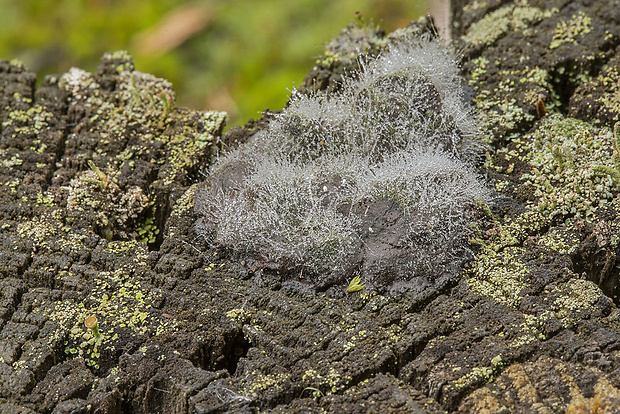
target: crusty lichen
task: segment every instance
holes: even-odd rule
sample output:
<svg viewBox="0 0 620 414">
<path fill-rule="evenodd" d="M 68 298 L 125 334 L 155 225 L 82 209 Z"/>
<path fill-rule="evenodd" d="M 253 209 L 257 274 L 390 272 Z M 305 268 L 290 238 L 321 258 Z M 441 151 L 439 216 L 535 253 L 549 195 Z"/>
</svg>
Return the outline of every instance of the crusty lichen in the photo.
<svg viewBox="0 0 620 414">
<path fill-rule="evenodd" d="M 583 217 L 590 220 L 598 207 L 611 201 L 614 184 L 610 177 L 596 170 L 595 166 L 602 165 L 613 168 L 614 164 L 610 153 L 613 149 L 613 138 L 610 130 L 593 128 L 585 122 L 556 115 L 544 119 L 539 128 L 529 137 L 528 144 L 530 150 L 525 159 L 532 167 L 532 171 L 521 176 L 523 185 L 534 187 L 535 208 L 553 218 L 560 216 L 573 215 L 577 218 Z"/>
<path fill-rule="evenodd" d="M 588 121 L 595 125 L 605 125 L 610 127 L 620 120 L 620 72 L 617 59 L 605 65 L 598 76 L 590 81 L 584 83 L 578 87 L 571 99 L 571 115 Z"/>
<path fill-rule="evenodd" d="M 558 22 L 550 45 L 550 49 L 554 49 L 566 43 L 576 43 L 576 38 L 591 32 L 591 18 L 583 13 L 581 10 L 577 14 L 572 16 L 571 20 Z"/>
<path fill-rule="evenodd" d="M 69 107 L 81 107 L 75 112 L 81 115 L 86 107 L 88 116 L 65 130 L 64 118 L 53 115 L 43 102 L 32 106 L 18 106 L 3 117 L 2 132 L 17 142 L 26 142 L 24 150 L 2 149 L 0 167 L 14 170 L 47 167 L 54 162 L 52 184 L 32 192 L 20 173 L 2 183 L 3 191 L 17 202 L 30 205 L 33 214 L 14 222 L 3 223 L 0 232 L 15 237 L 18 245 L 34 261 L 26 276 L 69 293 L 48 298 L 41 294 L 33 304 L 32 313 L 48 317 L 49 347 L 62 347 L 66 358 L 83 358 L 88 366 L 99 370 L 102 355 L 116 355 L 115 348 L 138 336 L 175 332 L 178 323 L 172 318 L 162 318 L 151 306 L 161 293 L 141 279 L 147 268 L 148 248 L 138 240 L 137 228 L 157 232 L 151 214 L 155 197 L 149 183 L 135 183 L 123 176 L 123 167 L 153 168 L 153 179 L 174 180 L 185 179 L 189 170 L 201 165 L 217 151 L 225 116 L 222 112 L 196 112 L 175 109 L 172 84 L 153 76 L 133 71 L 133 62 L 126 52 L 105 54 L 104 60 L 117 60 L 115 67 L 104 67 L 105 72 L 96 76 L 75 68 L 59 78 L 58 86 L 66 93 Z M 102 337 L 98 341 L 84 325 L 86 316 L 96 316 Z M 66 151 L 59 162 L 49 150 L 55 139 L 65 141 Z M 167 177 L 157 177 L 157 168 L 166 165 Z M 13 99 L 29 104 L 29 100 L 16 93 Z M 107 90 L 98 82 L 108 82 Z M 87 140 L 94 136 L 92 148 Z M 184 126 L 175 131 L 174 125 Z M 181 204 L 190 202 L 186 197 Z"/>
<path fill-rule="evenodd" d="M 382 29 L 367 22 L 359 15 L 356 20 L 347 26 L 337 37 L 333 39 L 326 45 L 324 53 L 317 61 L 317 65 L 328 67 L 338 64 L 349 65 L 357 60 L 360 54 L 364 54 L 370 51 L 376 52 L 382 48 L 387 44 L 387 39 L 385 33 Z"/>
<path fill-rule="evenodd" d="M 493 43 L 509 31 L 520 31 L 527 30 L 531 23 L 550 16 L 558 11 L 557 9 L 545 10 L 536 7 L 515 5 L 507 5 L 487 14 L 484 18 L 473 24 L 467 34 L 462 39 L 470 45 L 476 47 L 488 45 Z"/>
<path fill-rule="evenodd" d="M 130 239 L 138 237 L 134 229 L 139 226 L 139 220 L 148 212 L 149 204 L 149 198 L 139 186 L 133 186 L 123 191 L 113 180 L 104 188 L 94 183 L 98 180 L 98 175 L 92 169 L 82 173 L 70 182 L 66 201 L 68 210 L 77 212 L 96 211 L 96 220 L 94 224 L 97 232 L 109 240 L 116 239 Z"/>
<path fill-rule="evenodd" d="M 565 328 L 573 328 L 581 319 L 584 311 L 594 311 L 595 305 L 604 294 L 597 285 L 590 281 L 579 279 L 571 279 L 565 284 L 557 285 L 549 294 L 555 299 L 550 308 Z"/>
<path fill-rule="evenodd" d="M 479 123 L 497 136 L 500 131 L 506 130 L 510 131 L 515 129 L 524 122 L 533 122 L 536 116 L 526 108 L 533 108 L 542 95 L 550 98 L 545 102 L 546 110 L 551 111 L 559 105 L 559 97 L 553 88 L 551 75 L 543 68 L 526 66 L 499 71 L 502 79 L 496 88 L 488 89 L 487 79 L 489 75 L 487 68 L 489 62 L 487 58 L 481 56 L 472 61 L 472 73 L 469 83 L 475 92 L 474 102 L 478 110 Z M 520 96 L 516 91 L 527 90 Z"/>
<path fill-rule="evenodd" d="M 470 287 L 480 294 L 491 297 L 500 302 L 515 308 L 518 308 L 521 298 L 519 294 L 527 285 L 527 276 L 529 272 L 525 264 L 521 262 L 517 253 L 523 253 L 524 249 L 520 248 L 507 248 L 500 252 L 496 252 L 491 248 L 487 248 L 477 258 L 472 264 L 469 271 L 471 276 L 468 280 Z"/>
</svg>

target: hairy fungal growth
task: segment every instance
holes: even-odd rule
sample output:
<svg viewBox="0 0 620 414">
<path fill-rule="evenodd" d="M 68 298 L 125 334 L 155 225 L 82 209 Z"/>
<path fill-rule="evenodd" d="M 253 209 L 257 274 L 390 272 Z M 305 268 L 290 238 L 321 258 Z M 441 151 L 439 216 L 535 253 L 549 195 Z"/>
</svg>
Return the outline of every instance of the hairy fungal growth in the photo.
<svg viewBox="0 0 620 414">
<path fill-rule="evenodd" d="M 472 224 L 480 215 L 480 202 L 489 202 L 492 195 L 473 167 L 481 148 L 478 131 L 469 108 L 464 102 L 462 88 L 455 59 L 439 41 L 411 38 L 393 44 L 378 58 L 361 66 L 360 71 L 344 78 L 343 87 L 336 95 L 293 93 L 289 106 L 243 146 L 221 158 L 197 192 L 195 203 L 198 216 L 196 231 L 214 245 L 227 249 L 256 268 L 271 269 L 290 276 L 302 275 L 321 288 L 340 283 L 345 289 L 352 275 L 358 275 L 368 290 L 419 289 L 433 282 L 453 276 L 472 255 L 467 242 L 473 235 Z"/>
</svg>

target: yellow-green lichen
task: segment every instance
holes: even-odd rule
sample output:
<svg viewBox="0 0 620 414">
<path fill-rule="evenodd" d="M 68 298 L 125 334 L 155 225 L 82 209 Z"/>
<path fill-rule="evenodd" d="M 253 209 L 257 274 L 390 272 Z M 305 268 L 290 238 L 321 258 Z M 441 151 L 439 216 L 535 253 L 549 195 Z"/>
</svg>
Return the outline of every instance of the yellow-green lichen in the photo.
<svg viewBox="0 0 620 414">
<path fill-rule="evenodd" d="M 604 75 L 599 76 L 596 80 L 606 92 L 603 96 L 598 99 L 598 103 L 609 113 L 613 114 L 613 121 L 617 122 L 620 121 L 620 75 L 618 66 L 613 66 L 606 69 Z"/>
<path fill-rule="evenodd" d="M 250 320 L 251 320 L 253 313 L 247 309 L 241 308 L 235 308 L 225 313 L 227 317 L 236 323 L 242 325 Z"/>
<path fill-rule="evenodd" d="M 581 314 L 591 312 L 595 309 L 595 305 L 604 294 L 597 285 L 590 281 L 579 279 L 572 279 L 566 283 L 556 286 L 551 295 L 558 295 L 550 307 L 565 328 L 570 328 L 582 320 Z"/>
<path fill-rule="evenodd" d="M 485 250 L 477 256 L 468 271 L 469 276 L 467 280 L 470 287 L 476 292 L 485 296 L 491 297 L 498 301 L 514 308 L 518 308 L 521 298 L 519 294 L 523 289 L 527 287 L 527 275 L 530 273 L 525 264 L 520 261 L 519 256 L 525 251 L 521 248 L 512 247 L 505 249 L 499 253 L 486 246 Z"/>
<path fill-rule="evenodd" d="M 10 126 L 14 126 L 14 132 L 13 137 L 17 134 L 29 134 L 36 135 L 45 129 L 49 129 L 49 123 L 54 118 L 53 114 L 47 111 L 40 105 L 35 105 L 26 110 L 17 110 L 9 113 L 7 119 L 2 124 L 2 128 L 4 129 Z"/>
<path fill-rule="evenodd" d="M 467 4 L 463 7 L 463 11 L 473 11 L 484 8 L 488 5 L 486 1 L 482 1 L 474 0 L 474 1 L 468 4 Z"/>
<path fill-rule="evenodd" d="M 566 43 L 576 43 L 577 36 L 578 37 L 586 34 L 592 31 L 591 22 L 591 18 L 580 11 L 569 20 L 563 20 L 557 24 L 550 46 L 550 49 L 554 49 Z"/>
<path fill-rule="evenodd" d="M 550 230 L 547 234 L 541 235 L 537 242 L 538 246 L 550 249 L 562 254 L 573 254 L 578 248 L 580 240 L 577 234 L 564 232 L 555 228 Z"/>
<path fill-rule="evenodd" d="M 558 10 L 555 9 L 544 11 L 536 7 L 509 5 L 500 8 L 488 14 L 470 27 L 466 35 L 462 37 L 463 40 L 474 47 L 483 46 L 491 44 L 510 31 L 522 31 L 527 28 L 530 23 L 550 16 Z"/>
<path fill-rule="evenodd" d="M 523 185 L 533 187 L 535 199 L 534 207 L 552 219 L 558 216 L 572 215 L 590 220 L 598 207 L 607 203 L 612 199 L 613 180 L 607 175 L 596 171 L 594 167 L 599 165 L 614 167 L 610 151 L 614 148 L 612 135 L 609 130 L 593 128 L 587 123 L 558 115 L 553 115 L 545 118 L 540 126 L 531 136 L 529 142 L 530 151 L 525 160 L 532 166 L 532 170 L 521 177 Z"/>
<path fill-rule="evenodd" d="M 227 118 L 227 113 L 218 111 L 205 111 L 202 116 L 202 122 L 203 131 L 195 135 L 195 146 L 199 148 L 203 148 L 207 146 L 213 146 L 219 143 L 219 139 L 216 134 L 216 133 L 220 131 L 225 123 Z"/>
<path fill-rule="evenodd" d="M 273 392 L 277 392 L 278 390 L 282 390 L 285 382 L 290 381 L 290 374 L 286 373 L 278 373 L 266 374 L 253 372 L 251 375 L 251 383 L 242 388 L 242 394 L 246 395 L 253 398 L 257 398 L 263 394 L 267 390 L 273 390 Z"/>
<path fill-rule="evenodd" d="M 323 55 L 318 59 L 316 63 L 325 67 L 329 67 L 338 63 L 349 64 L 355 61 L 359 55 L 368 51 L 374 48 L 379 48 L 383 47 L 387 44 L 388 40 L 380 29 L 369 23 L 360 15 L 350 24 L 334 39 L 327 44 Z"/>
<path fill-rule="evenodd" d="M 33 312 L 46 312 L 50 320 L 56 323 L 58 331 L 50 336 L 64 336 L 63 332 L 69 332 L 69 336 L 65 341 L 65 352 L 68 357 L 83 357 L 88 365 L 98 368 L 98 358 L 102 349 L 114 349 L 115 343 L 121 335 L 127 335 L 126 328 L 137 334 L 155 333 L 160 327 L 168 331 L 175 329 L 174 322 L 160 320 L 156 317 L 151 316 L 151 305 L 152 299 L 156 292 L 142 290 L 139 282 L 135 281 L 133 276 L 123 270 L 112 272 L 99 272 L 91 282 L 93 287 L 87 300 L 78 302 L 71 299 L 64 299 L 56 303 L 51 311 L 42 309 Z M 101 338 L 96 338 L 92 331 L 85 328 L 84 321 L 87 316 L 96 316 Z M 69 272 L 65 272 L 61 278 L 76 278 Z"/>
<path fill-rule="evenodd" d="M 4 159 L 2 162 L 3 166 L 8 168 L 16 166 L 22 165 L 23 161 L 18 154 L 13 154 L 10 159 Z"/>
<path fill-rule="evenodd" d="M 321 374 L 316 369 L 307 369 L 302 377 L 304 383 L 315 388 L 324 390 L 326 395 L 333 394 L 346 387 L 343 386 L 352 379 L 349 377 L 343 379 L 340 373 L 332 366 L 330 366 L 326 373 Z"/>
<path fill-rule="evenodd" d="M 490 366 L 478 366 L 471 369 L 464 375 L 453 381 L 451 381 L 444 385 L 445 390 L 449 390 L 453 389 L 458 390 L 483 383 L 491 383 L 497 373 L 501 371 L 505 364 L 500 354 L 490 360 Z M 452 372 L 458 372 L 457 370 Z"/>
<path fill-rule="evenodd" d="M 488 60 L 483 57 L 473 60 L 472 76 L 469 82 L 475 93 L 474 102 L 478 110 L 479 123 L 489 130 L 495 133 L 505 130 L 513 130 L 524 121 L 532 122 L 536 116 L 529 112 L 528 108 L 533 108 L 542 95 L 550 98 L 545 104 L 549 111 L 557 106 L 559 98 L 551 83 L 551 77 L 547 71 L 538 67 L 532 67 L 525 65 L 517 69 L 503 70 L 499 71 L 501 79 L 496 88 L 488 89 L 486 81 Z M 525 91 L 521 99 L 517 99 L 521 90 Z"/>
</svg>

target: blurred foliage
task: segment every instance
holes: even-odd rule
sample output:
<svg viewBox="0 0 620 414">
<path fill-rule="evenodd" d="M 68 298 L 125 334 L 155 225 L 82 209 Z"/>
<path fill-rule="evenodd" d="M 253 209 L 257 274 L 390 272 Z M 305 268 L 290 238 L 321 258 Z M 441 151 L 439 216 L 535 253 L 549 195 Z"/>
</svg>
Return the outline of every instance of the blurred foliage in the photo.
<svg viewBox="0 0 620 414">
<path fill-rule="evenodd" d="M 94 71 L 101 56 L 106 51 L 126 49 L 134 56 L 137 70 L 154 74 L 170 80 L 175 86 L 179 105 L 200 109 L 220 109 L 230 113 L 229 125 L 241 124 L 267 107 L 275 109 L 282 108 L 286 102 L 288 93 L 294 82 L 300 84 L 306 72 L 312 68 L 315 58 L 320 55 L 325 44 L 352 20 L 357 10 L 389 31 L 404 25 L 428 11 L 424 0 L 216 0 L 190 1 L 154 0 L 60 0 L 52 2 L 36 0 L 0 0 L 0 58 L 21 60 L 42 79 L 45 74 L 62 73 L 75 66 Z"/>
</svg>

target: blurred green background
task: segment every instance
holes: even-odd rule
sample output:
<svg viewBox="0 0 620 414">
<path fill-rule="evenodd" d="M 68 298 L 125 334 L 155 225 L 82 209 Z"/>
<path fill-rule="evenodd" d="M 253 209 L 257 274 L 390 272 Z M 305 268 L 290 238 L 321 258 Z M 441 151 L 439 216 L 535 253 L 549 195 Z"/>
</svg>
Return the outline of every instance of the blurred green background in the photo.
<svg viewBox="0 0 620 414">
<path fill-rule="evenodd" d="M 322 51 L 325 44 L 352 20 L 356 11 L 389 31 L 404 26 L 411 20 L 429 12 L 426 0 L 218 0 L 186 1 L 158 0 L 65 0 L 51 1 L 29 0 L 0 0 L 0 58 L 21 60 L 42 79 L 45 74 L 66 72 L 72 65 L 94 72 L 103 52 L 121 49 L 128 50 L 134 57 L 137 70 L 169 79 L 174 85 L 179 105 L 197 109 L 217 109 L 229 112 L 229 126 L 242 124 L 266 108 L 277 109 L 284 107 L 292 84 L 299 85 Z"/>
</svg>

